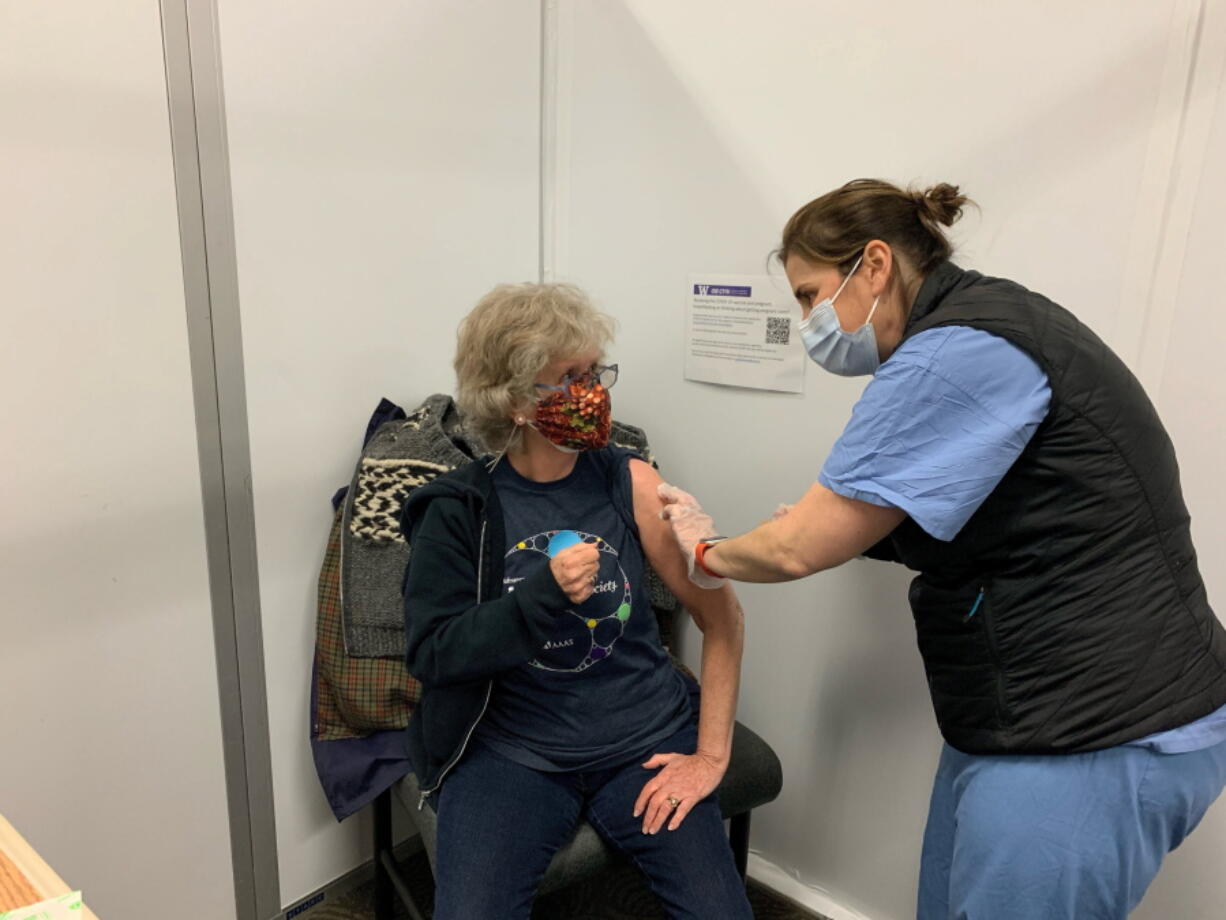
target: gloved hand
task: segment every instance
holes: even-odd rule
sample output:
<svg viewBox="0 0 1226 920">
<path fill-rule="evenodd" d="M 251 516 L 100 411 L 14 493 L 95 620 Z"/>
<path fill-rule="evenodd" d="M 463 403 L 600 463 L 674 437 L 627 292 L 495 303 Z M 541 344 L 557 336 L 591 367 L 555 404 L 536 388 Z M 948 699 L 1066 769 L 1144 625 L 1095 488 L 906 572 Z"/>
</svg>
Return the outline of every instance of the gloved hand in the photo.
<svg viewBox="0 0 1226 920">
<path fill-rule="evenodd" d="M 695 559 L 695 546 L 699 541 L 718 535 L 713 520 L 702 508 L 692 495 L 663 481 L 658 487 L 658 494 L 665 504 L 659 515 L 671 524 L 674 536 L 687 560 L 689 579 L 701 588 L 711 589 L 720 587 L 727 579 L 709 575 L 697 567 Z"/>
</svg>

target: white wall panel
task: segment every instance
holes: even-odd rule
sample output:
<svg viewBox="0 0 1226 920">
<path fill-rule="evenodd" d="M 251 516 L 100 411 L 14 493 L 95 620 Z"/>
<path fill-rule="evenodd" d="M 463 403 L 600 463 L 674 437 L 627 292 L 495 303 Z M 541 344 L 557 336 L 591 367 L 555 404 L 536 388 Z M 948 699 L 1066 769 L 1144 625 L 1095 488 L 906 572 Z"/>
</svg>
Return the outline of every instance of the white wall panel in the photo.
<svg viewBox="0 0 1226 920">
<path fill-rule="evenodd" d="M 214 919 L 235 916 L 211 616 L 161 40 L 156 3 L 0 4 L 0 208 L 0 298 L 5 322 L 0 344 L 0 490 L 4 507 L 0 575 L 6 590 L 0 626 L 0 698 L 4 698 L 0 773 L 0 809 L 67 881 L 79 888 L 100 917 L 162 920 L 169 902 L 176 917 Z"/>
<path fill-rule="evenodd" d="M 777 502 L 795 500 L 814 479 L 864 381 L 837 380 L 811 367 L 801 397 L 728 390 L 682 380 L 684 285 L 689 272 L 762 272 L 782 224 L 797 206 L 855 176 L 881 176 L 904 182 L 955 181 L 982 206 L 955 229 L 962 264 L 1018 280 L 1064 303 L 1111 341 L 1115 339 L 1138 227 L 1161 220 L 1165 181 L 1153 153 L 1178 130 L 1180 94 L 1166 92 L 1181 71 L 1190 4 L 1088 1 L 997 5 L 969 2 L 873 5 L 707 3 L 625 1 L 561 4 L 558 274 L 584 285 L 622 322 L 616 356 L 623 372 L 614 397 L 618 416 L 648 428 L 666 476 L 700 496 L 724 532 L 738 533 L 768 516 Z M 921 832 L 939 743 L 905 600 L 906 572 L 861 561 L 793 585 L 739 589 L 749 617 L 741 717 L 774 744 L 785 765 L 782 798 L 755 817 L 753 844 L 765 858 L 875 920 L 913 916 Z"/>
<path fill-rule="evenodd" d="M 428 394 L 453 390 L 452 360 L 456 322 L 494 282 L 535 280 L 538 259 L 539 5 L 531 0 L 381 1 L 344 6 L 318 0 L 256 4 L 220 0 L 219 11 L 234 201 L 282 892 L 286 904 L 369 858 L 366 814 L 337 827 L 318 788 L 307 740 L 309 677 L 314 634 L 315 580 L 331 516 L 327 498 L 350 477 L 369 413 L 384 394 L 411 408 Z"/>
<path fill-rule="evenodd" d="M 1222 343 L 1226 341 L 1226 313 L 1222 308 L 1221 260 L 1226 244 L 1226 172 L 1226 67 L 1226 3 L 1209 4 L 1205 21 L 1202 65 L 1193 89 L 1195 103 L 1205 105 L 1207 141 L 1202 149 L 1186 151 L 1188 161 L 1203 163 L 1203 170 L 1181 177 L 1190 189 L 1193 202 L 1186 238 L 1177 241 L 1183 257 L 1178 259 L 1173 315 L 1164 318 L 1168 327 L 1161 332 L 1167 343 L 1156 402 L 1176 447 L 1200 568 L 1219 618 L 1226 618 L 1226 493 L 1221 476 L 1226 455 L 1226 379 L 1220 372 Z M 1172 917 L 1206 920 L 1223 916 L 1226 899 L 1226 882 L 1222 877 L 1222 855 L 1226 850 L 1226 802 L 1219 801 L 1193 836 L 1171 856 L 1135 916 L 1139 920 L 1165 920 Z"/>
</svg>

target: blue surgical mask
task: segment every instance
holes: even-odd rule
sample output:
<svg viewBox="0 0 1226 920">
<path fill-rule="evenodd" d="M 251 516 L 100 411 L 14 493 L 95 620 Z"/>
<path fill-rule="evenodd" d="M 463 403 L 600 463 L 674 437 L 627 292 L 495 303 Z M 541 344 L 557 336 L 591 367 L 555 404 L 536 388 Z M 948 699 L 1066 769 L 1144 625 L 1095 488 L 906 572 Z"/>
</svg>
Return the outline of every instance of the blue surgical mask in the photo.
<svg viewBox="0 0 1226 920">
<path fill-rule="evenodd" d="M 864 325 L 853 332 L 843 330 L 833 304 L 857 269 L 862 259 L 862 255 L 832 297 L 827 298 L 814 307 L 806 318 L 798 324 L 806 350 L 811 359 L 830 372 L 842 376 L 860 376 L 874 373 L 880 362 L 874 328 L 870 323 L 880 298 L 875 299 Z"/>
</svg>

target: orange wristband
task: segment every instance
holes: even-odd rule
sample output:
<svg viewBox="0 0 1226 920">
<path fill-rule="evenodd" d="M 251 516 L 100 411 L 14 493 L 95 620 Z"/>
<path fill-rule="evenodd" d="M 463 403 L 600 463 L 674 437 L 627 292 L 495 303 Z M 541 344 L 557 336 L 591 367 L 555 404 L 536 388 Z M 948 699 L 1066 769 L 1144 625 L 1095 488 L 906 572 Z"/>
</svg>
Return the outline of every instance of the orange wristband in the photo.
<svg viewBox="0 0 1226 920">
<path fill-rule="evenodd" d="M 695 547 L 695 562 L 699 569 L 711 577 L 722 578 L 723 576 L 711 570 L 705 563 L 704 558 L 707 551 L 716 544 L 724 539 L 722 537 L 698 542 Z"/>
</svg>

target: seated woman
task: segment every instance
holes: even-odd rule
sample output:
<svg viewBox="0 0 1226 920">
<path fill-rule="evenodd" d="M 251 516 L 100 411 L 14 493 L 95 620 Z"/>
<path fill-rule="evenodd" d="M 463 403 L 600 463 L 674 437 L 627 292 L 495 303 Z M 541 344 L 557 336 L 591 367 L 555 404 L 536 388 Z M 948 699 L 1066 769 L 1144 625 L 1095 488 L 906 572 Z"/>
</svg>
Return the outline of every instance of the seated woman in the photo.
<svg viewBox="0 0 1226 920">
<path fill-rule="evenodd" d="M 742 612 L 730 587 L 697 588 L 660 509 L 658 473 L 630 452 L 609 446 L 611 388 L 618 368 L 603 366 L 603 350 L 612 338 L 612 322 L 571 286 L 529 284 L 494 288 L 461 323 L 457 351 L 458 403 L 472 429 L 500 453 L 444 475 L 412 493 L 406 512 L 412 552 L 406 578 L 407 665 L 424 689 L 409 731 L 410 756 L 424 796 L 437 811 L 436 920 L 525 918 L 552 857 L 584 820 L 645 873 L 672 918 L 750 918 L 752 914 L 724 832 L 715 792 L 729 760 L 742 648 Z M 688 609 L 703 633 L 701 693 L 676 670 L 661 643 L 643 575 L 649 563 Z"/>
</svg>

